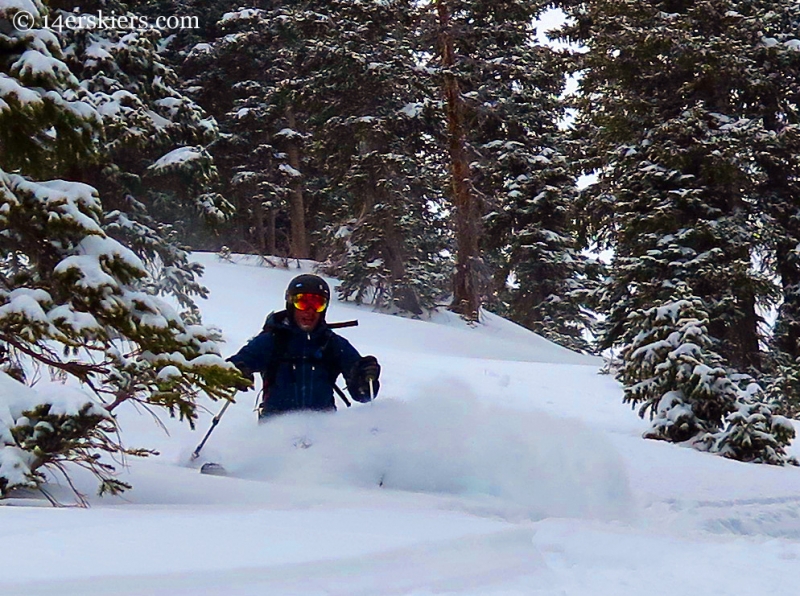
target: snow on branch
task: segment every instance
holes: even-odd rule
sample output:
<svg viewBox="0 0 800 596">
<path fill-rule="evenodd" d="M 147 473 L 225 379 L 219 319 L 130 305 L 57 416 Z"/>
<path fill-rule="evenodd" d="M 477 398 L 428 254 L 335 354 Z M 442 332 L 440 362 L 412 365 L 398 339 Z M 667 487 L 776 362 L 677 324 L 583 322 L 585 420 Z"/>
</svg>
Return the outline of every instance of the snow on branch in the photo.
<svg viewBox="0 0 800 596">
<path fill-rule="evenodd" d="M 180 147 L 171 151 L 164 155 L 151 165 L 148 169 L 158 172 L 171 171 L 180 167 L 190 162 L 206 158 L 204 149 L 197 147 Z"/>
<path fill-rule="evenodd" d="M 43 481 L 43 475 L 38 470 L 43 467 L 58 466 L 61 462 L 73 461 L 85 467 L 98 469 L 87 456 L 87 449 L 101 445 L 93 431 L 100 425 L 113 426 L 113 418 L 97 401 L 80 391 L 61 391 L 56 394 L 43 395 L 0 372 L 0 498 L 16 488 L 33 488 Z M 104 481 L 115 483 L 110 474 L 112 468 L 104 468 Z"/>
</svg>

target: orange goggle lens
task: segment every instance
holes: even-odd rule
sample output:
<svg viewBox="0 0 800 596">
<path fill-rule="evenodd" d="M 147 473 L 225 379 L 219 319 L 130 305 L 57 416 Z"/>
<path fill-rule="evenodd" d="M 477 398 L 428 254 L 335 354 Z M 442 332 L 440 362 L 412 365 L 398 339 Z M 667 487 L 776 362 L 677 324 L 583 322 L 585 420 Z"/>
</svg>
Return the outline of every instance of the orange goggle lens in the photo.
<svg viewBox="0 0 800 596">
<path fill-rule="evenodd" d="M 326 308 L 328 304 L 324 296 L 316 294 L 301 293 L 296 295 L 292 298 L 292 304 L 297 310 L 306 311 L 310 310 L 319 313 L 323 312 Z"/>
</svg>

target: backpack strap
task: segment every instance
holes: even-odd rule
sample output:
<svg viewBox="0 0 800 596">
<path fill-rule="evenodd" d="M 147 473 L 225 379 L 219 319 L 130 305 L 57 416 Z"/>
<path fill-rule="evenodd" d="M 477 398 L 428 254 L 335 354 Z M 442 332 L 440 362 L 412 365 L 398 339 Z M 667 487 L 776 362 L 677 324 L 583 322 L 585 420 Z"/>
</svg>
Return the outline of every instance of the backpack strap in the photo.
<svg viewBox="0 0 800 596">
<path fill-rule="evenodd" d="M 337 364 L 336 351 L 334 343 L 335 334 L 330 330 L 328 330 L 326 340 L 322 348 L 322 354 L 321 361 L 326 367 L 328 371 L 331 384 L 335 384 L 337 378 L 341 372 Z"/>
<path fill-rule="evenodd" d="M 288 342 L 288 331 L 265 324 L 262 330 L 264 332 L 272 333 L 274 339 L 272 355 L 268 363 L 265 371 L 261 373 L 262 383 L 262 388 L 260 394 L 257 398 L 257 409 L 259 412 L 259 420 L 266 416 L 266 407 L 269 399 L 271 388 L 276 381 L 278 369 L 283 359 L 278 355 L 285 352 Z"/>
<path fill-rule="evenodd" d="M 263 374 L 263 378 L 266 388 L 273 385 L 277 377 L 278 369 L 281 363 L 288 360 L 284 357 L 289 341 L 289 331 L 287 330 L 273 327 L 269 328 L 265 325 L 265 330 L 273 335 L 273 347 L 272 354 L 265 371 Z"/>
</svg>

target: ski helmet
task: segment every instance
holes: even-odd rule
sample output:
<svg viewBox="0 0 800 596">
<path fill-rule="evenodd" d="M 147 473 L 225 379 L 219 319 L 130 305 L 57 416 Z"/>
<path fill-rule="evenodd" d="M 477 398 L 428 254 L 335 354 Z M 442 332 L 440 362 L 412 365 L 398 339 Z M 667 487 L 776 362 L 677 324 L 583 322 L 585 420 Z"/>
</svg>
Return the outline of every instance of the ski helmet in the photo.
<svg viewBox="0 0 800 596">
<path fill-rule="evenodd" d="M 321 277 L 311 274 L 301 274 L 293 279 L 288 286 L 285 295 L 286 307 L 287 311 L 291 312 L 295 309 L 292 303 L 294 296 L 305 293 L 323 296 L 328 304 L 330 300 L 330 289 L 327 283 Z"/>
</svg>

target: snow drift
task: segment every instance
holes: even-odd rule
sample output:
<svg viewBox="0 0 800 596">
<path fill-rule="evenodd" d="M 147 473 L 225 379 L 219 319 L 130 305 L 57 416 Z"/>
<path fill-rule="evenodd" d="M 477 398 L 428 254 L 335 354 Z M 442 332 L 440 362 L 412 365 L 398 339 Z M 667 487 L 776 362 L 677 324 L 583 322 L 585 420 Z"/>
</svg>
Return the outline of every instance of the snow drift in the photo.
<svg viewBox="0 0 800 596">
<path fill-rule="evenodd" d="M 579 422 L 554 418 L 543 412 L 523 412 L 508 410 L 477 399 L 465 384 L 443 378 L 439 386 L 430 386 L 425 394 L 409 401 L 383 400 L 335 414 L 299 413 L 277 417 L 249 431 L 233 433 L 231 428 L 203 455 L 221 460 L 230 474 L 245 479 L 307 485 L 378 487 L 394 490 L 470 497 L 470 506 L 486 514 L 515 519 L 557 517 L 621 518 L 632 509 L 626 473 L 618 454 L 603 437 Z"/>
</svg>

